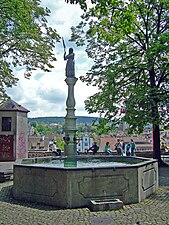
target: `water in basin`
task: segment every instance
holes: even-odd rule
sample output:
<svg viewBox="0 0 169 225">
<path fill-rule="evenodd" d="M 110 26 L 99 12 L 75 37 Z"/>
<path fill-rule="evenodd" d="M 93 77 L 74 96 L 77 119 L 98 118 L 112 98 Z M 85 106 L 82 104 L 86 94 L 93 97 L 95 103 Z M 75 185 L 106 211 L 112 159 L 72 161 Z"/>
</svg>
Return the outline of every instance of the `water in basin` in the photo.
<svg viewBox="0 0 169 225">
<path fill-rule="evenodd" d="M 60 159 L 53 159 L 49 161 L 42 161 L 31 164 L 33 166 L 41 167 L 40 166 L 46 167 L 65 168 L 73 167 L 78 168 L 88 168 L 93 167 L 91 168 L 100 167 L 121 167 L 125 166 L 134 165 L 142 162 L 145 160 L 140 160 L 132 158 L 133 159 L 124 157 L 126 158 L 121 157 L 117 161 L 117 157 L 116 160 L 112 158 L 94 158 L 78 159 L 74 158 Z"/>
</svg>

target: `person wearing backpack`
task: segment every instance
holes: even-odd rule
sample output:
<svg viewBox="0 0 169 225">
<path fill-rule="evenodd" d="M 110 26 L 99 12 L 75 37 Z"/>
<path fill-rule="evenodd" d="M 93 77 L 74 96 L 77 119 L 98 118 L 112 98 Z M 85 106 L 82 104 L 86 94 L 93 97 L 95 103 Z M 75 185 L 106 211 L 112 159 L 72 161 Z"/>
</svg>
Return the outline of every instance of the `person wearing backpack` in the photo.
<svg viewBox="0 0 169 225">
<path fill-rule="evenodd" d="M 117 151 L 117 155 L 123 156 L 122 155 L 122 147 L 119 139 L 117 139 L 117 142 L 115 144 L 115 150 Z"/>
<path fill-rule="evenodd" d="M 132 138 L 130 142 L 131 150 L 131 156 L 134 156 L 136 147 L 135 143 Z"/>
<path fill-rule="evenodd" d="M 130 156 L 131 152 L 131 146 L 129 142 L 126 146 L 126 156 Z"/>
</svg>

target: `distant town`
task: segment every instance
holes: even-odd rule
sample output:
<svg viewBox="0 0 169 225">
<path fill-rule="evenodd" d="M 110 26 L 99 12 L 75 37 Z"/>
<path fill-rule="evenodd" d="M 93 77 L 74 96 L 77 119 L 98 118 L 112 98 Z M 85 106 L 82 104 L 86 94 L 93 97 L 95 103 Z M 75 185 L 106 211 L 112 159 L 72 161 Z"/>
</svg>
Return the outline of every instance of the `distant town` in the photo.
<svg viewBox="0 0 169 225">
<path fill-rule="evenodd" d="M 99 146 L 99 153 L 104 152 L 104 147 L 107 141 L 108 143 L 109 141 L 111 150 L 116 154 L 114 146 L 118 138 L 123 139 L 125 144 L 129 143 L 132 138 L 136 144 L 136 152 L 137 156 L 152 157 L 152 130 L 151 126 L 146 126 L 144 132 L 141 134 L 135 134 L 131 135 L 127 134 L 126 129 L 126 124 L 120 124 L 115 131 L 109 133 L 103 134 L 98 134 L 94 127 L 93 123 L 97 121 L 100 118 L 94 117 L 77 116 L 77 151 L 84 155 L 87 151 L 92 145 L 95 140 Z M 29 136 L 28 140 L 29 146 L 28 148 L 30 157 L 39 156 L 43 156 L 45 151 L 47 155 L 52 151 L 51 144 L 55 143 L 57 147 L 63 151 L 64 147 L 64 143 L 63 139 L 64 135 L 64 117 L 37 117 L 35 118 L 28 118 L 29 124 Z M 161 139 L 161 151 L 168 151 L 169 141 L 169 130 L 163 130 L 160 137 Z"/>
</svg>

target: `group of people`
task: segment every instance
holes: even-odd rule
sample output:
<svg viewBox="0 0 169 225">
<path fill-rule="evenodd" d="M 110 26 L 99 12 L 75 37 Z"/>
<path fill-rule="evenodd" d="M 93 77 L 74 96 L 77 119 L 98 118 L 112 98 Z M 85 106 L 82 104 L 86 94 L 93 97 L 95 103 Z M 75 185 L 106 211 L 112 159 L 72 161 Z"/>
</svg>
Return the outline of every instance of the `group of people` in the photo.
<svg viewBox="0 0 169 225">
<path fill-rule="evenodd" d="M 125 145 L 124 141 L 119 139 L 117 139 L 117 142 L 115 144 L 115 149 L 117 152 L 117 154 L 122 156 L 123 155 L 130 156 L 134 156 L 136 147 L 135 143 L 132 138 L 131 141 Z"/>
<path fill-rule="evenodd" d="M 134 156 L 136 147 L 135 143 L 132 138 L 131 141 L 125 145 L 124 141 L 119 139 L 117 139 L 117 141 L 114 146 L 114 148 L 117 152 L 117 155 L 122 156 Z M 108 142 L 107 141 L 104 147 L 104 152 L 108 154 L 108 155 L 112 155 L 113 153 L 111 149 L 110 148 L 110 143 Z M 87 151 L 92 151 L 94 155 L 95 154 L 96 154 L 99 149 L 99 148 L 96 142 L 94 142 L 94 144 L 86 151 L 89 152 Z"/>
<path fill-rule="evenodd" d="M 136 146 L 132 138 L 131 141 L 125 145 L 124 141 L 119 139 L 117 139 L 117 141 L 114 146 L 114 148 L 117 152 L 117 155 L 122 156 L 124 155 L 129 156 L 134 156 L 135 152 Z M 106 142 L 105 146 L 104 147 L 104 152 L 105 152 L 110 155 L 112 154 L 112 150 L 110 150 L 110 146 L 109 142 Z"/>
</svg>

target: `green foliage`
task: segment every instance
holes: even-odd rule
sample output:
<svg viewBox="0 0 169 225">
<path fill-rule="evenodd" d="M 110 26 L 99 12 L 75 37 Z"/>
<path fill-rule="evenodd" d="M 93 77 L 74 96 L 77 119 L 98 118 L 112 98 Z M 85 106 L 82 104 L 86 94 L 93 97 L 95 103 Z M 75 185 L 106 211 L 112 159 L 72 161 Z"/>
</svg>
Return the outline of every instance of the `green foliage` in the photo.
<svg viewBox="0 0 169 225">
<path fill-rule="evenodd" d="M 45 124 L 40 124 L 35 122 L 31 122 L 31 126 L 33 127 L 36 134 L 44 135 L 51 134 L 60 134 L 61 132 L 61 128 L 59 127 L 50 127 L 49 125 Z"/>
<path fill-rule="evenodd" d="M 100 121 L 95 122 L 92 127 L 92 133 L 94 133 L 98 135 L 106 134 L 111 133 L 114 131 L 115 131 L 116 127 L 115 129 L 115 124 L 114 124 L 107 119 L 106 118 L 102 119 L 104 118 L 100 119 L 98 120 Z"/>
<path fill-rule="evenodd" d="M 28 78 L 30 77 L 32 71 L 38 68 L 44 71 L 49 71 L 53 67 L 52 62 L 56 60 L 53 51 L 56 41 L 59 41 L 59 37 L 60 38 L 55 29 L 53 29 L 47 25 L 47 21 L 46 17 L 50 16 L 50 10 L 47 8 L 45 9 L 40 6 L 40 0 L 0 0 L 0 90 L 1 94 L 5 93 L 4 86 L 11 87 L 16 84 L 18 80 L 15 76 L 13 72 L 14 67 L 23 67 L 25 70 L 25 77 Z"/>
<path fill-rule="evenodd" d="M 64 117 L 37 117 L 33 118 L 28 118 L 28 119 L 30 123 L 34 122 L 48 124 L 55 123 L 60 124 L 64 124 Z M 93 121 L 97 119 L 97 117 L 93 117 L 81 116 L 77 116 L 77 124 L 92 124 Z"/>
<path fill-rule="evenodd" d="M 62 138 L 58 137 L 56 138 L 55 138 L 54 142 L 55 142 L 57 147 L 62 151 L 64 151 L 64 145 L 65 143 Z"/>
<path fill-rule="evenodd" d="M 76 3 L 80 4 L 81 8 L 85 10 L 87 9 L 87 5 L 85 1 L 83 0 L 65 0 L 66 3 L 74 4 L 78 4 Z"/>
<path fill-rule="evenodd" d="M 120 119 L 126 121 L 130 126 L 130 130 L 140 133 L 148 122 L 157 126 L 162 123 L 168 123 L 158 111 L 160 104 L 166 105 L 169 92 L 169 25 L 169 18 L 168 14 L 169 0 L 154 0 L 150 1 L 146 0 L 140 1 L 136 0 L 126 1 L 111 0 L 107 1 L 94 0 L 94 6 L 86 10 L 82 16 L 82 20 L 77 27 L 72 27 L 72 35 L 71 40 L 76 42 L 77 46 L 87 45 L 86 51 L 89 57 L 94 60 L 94 64 L 86 76 L 82 76 L 81 80 L 89 85 L 98 86 L 99 91 L 85 101 L 86 109 L 89 113 L 98 112 L 105 118 L 116 122 Z M 120 113 L 119 105 L 126 105 L 126 115 Z"/>
</svg>

